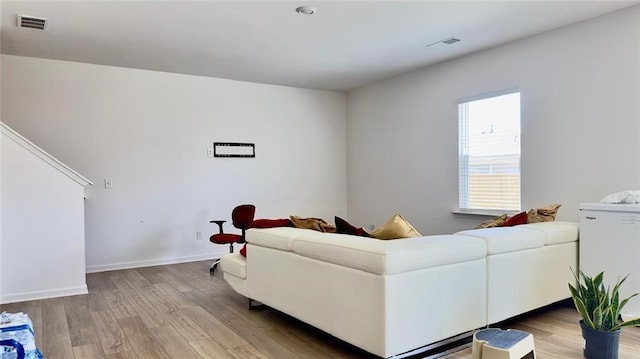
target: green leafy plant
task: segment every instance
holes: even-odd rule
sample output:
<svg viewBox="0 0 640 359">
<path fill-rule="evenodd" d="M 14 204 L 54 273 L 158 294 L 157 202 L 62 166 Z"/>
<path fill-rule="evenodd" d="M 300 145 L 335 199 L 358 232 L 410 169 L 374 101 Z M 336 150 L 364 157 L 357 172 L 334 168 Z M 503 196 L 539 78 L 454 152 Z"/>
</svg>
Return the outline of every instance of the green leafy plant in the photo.
<svg viewBox="0 0 640 359">
<path fill-rule="evenodd" d="M 631 326 L 640 325 L 640 318 L 633 319 L 625 322 L 619 320 L 620 312 L 630 299 L 638 295 L 638 292 L 627 298 L 620 301 L 619 293 L 619 289 L 629 275 L 625 276 L 622 280 L 618 279 L 611 291 L 609 287 L 605 288 L 603 283 L 604 271 L 593 277 L 589 277 L 581 271 L 577 274 L 572 270 L 577 286 L 569 284 L 569 288 L 576 308 L 586 325 L 594 330 L 603 331 L 615 331 L 626 326 Z"/>
</svg>

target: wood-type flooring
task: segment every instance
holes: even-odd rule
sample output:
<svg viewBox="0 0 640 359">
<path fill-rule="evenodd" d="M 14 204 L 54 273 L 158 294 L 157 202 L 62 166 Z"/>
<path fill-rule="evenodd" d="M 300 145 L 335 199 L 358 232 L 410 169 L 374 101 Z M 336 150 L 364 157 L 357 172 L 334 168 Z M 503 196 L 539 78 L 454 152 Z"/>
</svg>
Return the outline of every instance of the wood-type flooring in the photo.
<svg viewBox="0 0 640 359">
<path fill-rule="evenodd" d="M 87 274 L 89 294 L 0 305 L 0 311 L 28 313 L 34 324 L 37 345 L 47 359 L 126 359 L 130 358 L 223 359 L 363 358 L 368 359 L 373 356 L 278 311 L 265 307 L 258 310 L 248 310 L 248 300 L 233 291 L 218 272 L 213 276 L 209 275 L 209 261 L 196 262 Z M 577 322 L 579 318 L 571 303 L 564 302 L 502 324 L 504 328 L 520 329 L 533 334 L 538 359 L 582 359 L 583 340 Z M 640 327 L 624 328 L 620 340 L 620 359 L 640 359 Z M 471 348 L 446 355 L 445 359 L 471 359 Z"/>
</svg>

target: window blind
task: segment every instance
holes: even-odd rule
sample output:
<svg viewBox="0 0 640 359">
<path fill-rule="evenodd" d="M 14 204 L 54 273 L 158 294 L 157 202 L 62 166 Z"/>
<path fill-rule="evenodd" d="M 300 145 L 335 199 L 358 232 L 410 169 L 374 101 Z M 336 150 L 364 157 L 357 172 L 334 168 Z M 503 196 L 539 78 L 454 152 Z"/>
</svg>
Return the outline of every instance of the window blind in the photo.
<svg viewBox="0 0 640 359">
<path fill-rule="evenodd" d="M 496 96 L 458 103 L 459 125 L 459 207 L 463 210 L 497 210 L 516 211 L 520 210 L 520 93 L 514 92 Z"/>
</svg>

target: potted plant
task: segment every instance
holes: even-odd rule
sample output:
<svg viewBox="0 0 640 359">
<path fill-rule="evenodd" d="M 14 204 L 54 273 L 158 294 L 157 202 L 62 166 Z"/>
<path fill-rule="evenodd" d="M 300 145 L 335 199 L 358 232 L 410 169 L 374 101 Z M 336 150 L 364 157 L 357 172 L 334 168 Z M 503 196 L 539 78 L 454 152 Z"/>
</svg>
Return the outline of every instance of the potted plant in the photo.
<svg viewBox="0 0 640 359">
<path fill-rule="evenodd" d="M 628 276 L 618 280 L 611 291 L 609 287 L 605 288 L 603 281 L 604 273 L 602 272 L 593 277 L 589 277 L 580 270 L 579 274 L 573 273 L 576 280 L 576 287 L 569 283 L 569 288 L 576 308 L 582 318 L 580 322 L 583 337 L 585 341 L 584 356 L 589 359 L 616 359 L 618 355 L 618 348 L 620 331 L 622 327 L 640 325 L 640 318 L 624 321 L 620 320 L 620 312 L 630 299 L 639 294 L 635 293 L 626 299 L 620 300 L 619 289 Z"/>
</svg>

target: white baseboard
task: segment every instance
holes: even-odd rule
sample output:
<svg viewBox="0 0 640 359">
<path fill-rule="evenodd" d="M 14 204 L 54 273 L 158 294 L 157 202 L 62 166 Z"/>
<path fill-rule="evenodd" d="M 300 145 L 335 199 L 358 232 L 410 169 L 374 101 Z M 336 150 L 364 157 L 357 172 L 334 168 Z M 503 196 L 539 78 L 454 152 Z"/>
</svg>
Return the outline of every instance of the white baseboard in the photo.
<svg viewBox="0 0 640 359">
<path fill-rule="evenodd" d="M 211 253 L 192 256 L 165 258 L 154 260 L 150 260 L 126 262 L 103 265 L 89 266 L 86 267 L 86 273 L 91 273 L 115 270 L 144 267 L 172 264 L 206 260 L 212 260 L 229 252 L 223 252 L 219 253 Z M 11 294 L 4 294 L 0 296 L 0 304 L 6 304 L 18 302 L 76 295 L 88 294 L 88 290 L 86 284 L 79 287 L 74 287 L 51 290 L 30 292 Z"/>
<path fill-rule="evenodd" d="M 190 262 L 205 260 L 211 260 L 227 253 L 225 252 L 219 254 L 211 253 L 200 255 L 180 257 L 164 258 L 153 260 L 149 260 L 125 262 L 110 264 L 90 266 L 86 266 L 86 273 L 92 273 L 108 271 L 154 266 Z"/>
<path fill-rule="evenodd" d="M 3 294 L 0 298 L 0 304 L 6 304 L 10 303 L 44 299 L 51 298 L 87 294 L 88 290 L 86 284 L 85 285 L 77 287 L 62 288 L 58 289 L 42 291 L 28 292 L 12 294 Z"/>
</svg>

